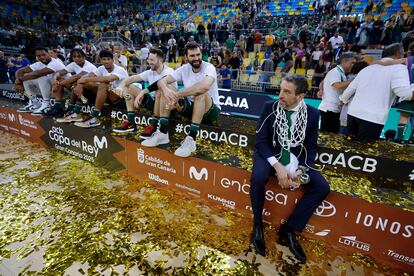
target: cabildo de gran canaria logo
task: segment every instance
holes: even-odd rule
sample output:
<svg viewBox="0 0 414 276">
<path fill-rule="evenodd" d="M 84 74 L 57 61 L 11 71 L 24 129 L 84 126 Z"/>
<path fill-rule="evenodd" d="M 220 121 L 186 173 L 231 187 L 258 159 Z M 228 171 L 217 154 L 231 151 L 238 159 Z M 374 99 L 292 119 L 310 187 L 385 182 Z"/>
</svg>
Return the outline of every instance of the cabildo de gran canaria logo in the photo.
<svg viewBox="0 0 414 276">
<path fill-rule="evenodd" d="M 143 149 L 139 148 L 138 147 L 137 154 L 138 160 L 140 163 L 144 163 L 145 161 L 145 151 Z"/>
<path fill-rule="evenodd" d="M 163 160 L 157 156 L 153 156 L 147 153 L 146 155 L 145 150 L 141 148 L 137 148 L 137 159 L 139 163 L 144 164 L 152 168 L 156 168 L 173 174 L 176 174 L 177 172 L 176 168 L 173 166 L 171 162 L 167 160 Z"/>
</svg>

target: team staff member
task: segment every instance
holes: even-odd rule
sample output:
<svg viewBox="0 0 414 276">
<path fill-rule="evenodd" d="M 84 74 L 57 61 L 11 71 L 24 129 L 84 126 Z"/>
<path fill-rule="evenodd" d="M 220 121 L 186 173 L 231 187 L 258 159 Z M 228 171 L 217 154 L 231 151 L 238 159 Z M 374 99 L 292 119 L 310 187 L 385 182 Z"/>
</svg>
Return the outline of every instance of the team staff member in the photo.
<svg viewBox="0 0 414 276">
<path fill-rule="evenodd" d="M 339 97 L 343 91 L 347 88 L 351 81 L 347 79 L 346 74 L 351 71 L 353 65 L 356 61 L 355 55 L 352 53 L 343 53 L 340 58 L 340 64 L 328 72 L 323 82 L 323 92 L 322 100 L 319 106 L 321 117 L 321 123 L 320 130 L 328 132 L 337 133 L 339 132 L 340 124 L 340 117 L 341 107 Z"/>
<path fill-rule="evenodd" d="M 191 118 L 190 132 L 181 145 L 175 152 L 175 155 L 182 157 L 189 157 L 196 149 L 196 138 L 200 123 L 212 123 L 217 120 L 220 110 L 218 98 L 218 94 L 217 75 L 215 67 L 211 64 L 201 60 L 201 48 L 196 42 L 189 42 L 185 47 L 185 57 L 188 63 L 180 67 L 172 74 L 158 81 L 158 88 L 162 91 L 161 95 L 160 112 L 160 128 L 154 135 L 142 143 L 143 146 L 154 147 L 161 144 L 165 144 L 169 143 L 168 128 L 168 123 L 171 109 L 175 108 L 179 110 L 184 117 Z M 171 84 L 175 82 L 183 82 L 184 89 L 178 92 Z"/>
<path fill-rule="evenodd" d="M 347 126 L 348 128 L 348 134 L 360 138 L 379 139 L 392 105 L 398 95 L 401 101 L 414 99 L 414 92 L 410 84 L 408 72 L 405 65 L 400 64 L 385 66 L 375 64 L 367 67 L 361 71 L 344 92 L 340 100 L 346 104 L 354 96 L 349 105 Z M 386 47 L 382 54 L 383 59 L 380 61 L 391 61 L 400 59 L 404 57 L 404 52 L 401 44 L 395 43 Z"/>
<path fill-rule="evenodd" d="M 278 183 L 283 189 L 292 188 L 297 188 L 299 184 L 299 178 L 298 164 L 308 169 L 309 183 L 304 186 L 304 194 L 297 204 L 293 212 L 281 227 L 279 233 L 279 243 L 288 246 L 290 250 L 297 259 L 302 262 L 306 260 L 306 256 L 301 246 L 296 239 L 296 232 L 301 232 L 316 209 L 328 194 L 330 190 L 329 185 L 320 173 L 312 167 L 317 153 L 317 146 L 319 115 L 318 110 L 306 104 L 303 99 L 308 89 L 307 79 L 299 75 L 286 76 L 282 81 L 279 101 L 272 101 L 266 103 L 258 123 L 251 181 L 250 195 L 254 217 L 253 238 L 253 244 L 256 251 L 261 255 L 265 255 L 265 243 L 262 216 L 265 199 L 265 189 L 269 176 L 276 175 L 278 179 Z"/>
</svg>

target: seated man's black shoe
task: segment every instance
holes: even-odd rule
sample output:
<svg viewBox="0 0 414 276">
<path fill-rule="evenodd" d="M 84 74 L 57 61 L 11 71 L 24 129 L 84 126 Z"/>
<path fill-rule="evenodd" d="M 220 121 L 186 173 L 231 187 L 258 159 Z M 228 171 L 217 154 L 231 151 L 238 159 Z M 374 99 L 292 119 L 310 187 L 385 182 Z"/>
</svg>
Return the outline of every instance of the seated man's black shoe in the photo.
<svg viewBox="0 0 414 276">
<path fill-rule="evenodd" d="M 253 228 L 252 241 L 255 251 L 259 254 L 263 256 L 265 256 L 265 244 L 264 235 L 263 226 L 259 225 L 255 225 Z"/>
<path fill-rule="evenodd" d="M 282 246 L 287 246 L 298 261 L 303 262 L 307 261 L 306 260 L 306 256 L 301 246 L 297 240 L 296 239 L 296 235 L 293 230 L 290 230 L 283 226 L 282 225 L 280 229 L 279 234 L 279 244 L 284 245 Z"/>
<path fill-rule="evenodd" d="M 44 117 L 53 118 L 62 118 L 64 116 L 64 112 L 63 110 L 52 107 L 48 107 L 43 110 L 41 115 Z"/>
</svg>

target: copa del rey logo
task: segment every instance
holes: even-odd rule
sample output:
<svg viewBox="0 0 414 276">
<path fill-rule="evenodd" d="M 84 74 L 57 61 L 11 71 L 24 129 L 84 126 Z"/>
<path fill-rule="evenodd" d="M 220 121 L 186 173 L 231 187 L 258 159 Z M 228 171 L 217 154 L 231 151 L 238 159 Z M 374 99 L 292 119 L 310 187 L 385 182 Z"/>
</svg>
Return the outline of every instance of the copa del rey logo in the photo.
<svg viewBox="0 0 414 276">
<path fill-rule="evenodd" d="M 93 141 L 93 145 L 89 144 L 87 141 L 81 140 L 76 139 L 65 135 L 63 128 L 59 127 L 52 126 L 48 133 L 50 140 L 58 144 L 59 148 L 58 149 L 68 152 L 68 147 L 73 147 L 79 149 L 85 153 L 89 156 L 91 155 L 96 158 L 100 150 L 108 148 L 108 142 L 105 136 L 100 137 L 94 134 Z M 71 150 L 69 153 L 73 152 Z"/>
<path fill-rule="evenodd" d="M 203 168 L 199 171 L 193 166 L 192 165 L 189 169 L 189 177 L 192 179 L 200 180 L 203 179 L 206 181 L 208 180 L 208 170 L 205 168 Z"/>
</svg>

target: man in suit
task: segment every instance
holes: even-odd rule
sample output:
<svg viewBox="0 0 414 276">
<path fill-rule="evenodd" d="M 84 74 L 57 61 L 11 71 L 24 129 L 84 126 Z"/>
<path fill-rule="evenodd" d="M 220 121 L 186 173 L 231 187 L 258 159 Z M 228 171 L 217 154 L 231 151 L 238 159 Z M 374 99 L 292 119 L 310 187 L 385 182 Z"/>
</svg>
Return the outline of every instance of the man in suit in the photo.
<svg viewBox="0 0 414 276">
<path fill-rule="evenodd" d="M 285 77 L 281 83 L 281 88 L 278 101 L 266 102 L 258 124 L 255 149 L 253 160 L 253 168 L 250 193 L 254 217 L 253 238 L 253 244 L 257 253 L 265 256 L 265 243 L 264 239 L 262 215 L 265 198 L 265 186 L 268 181 L 269 176 L 276 174 L 280 186 L 284 189 L 299 188 L 301 171 L 297 167 L 306 168 L 306 173 L 309 177 L 309 183 L 304 186 L 304 194 L 287 220 L 280 228 L 279 235 L 279 243 L 288 247 L 295 257 L 303 263 L 306 259 L 306 255 L 297 240 L 295 232 L 301 232 L 316 209 L 328 194 L 330 190 L 329 185 L 319 172 L 313 166 L 317 150 L 318 127 L 319 121 L 319 111 L 311 106 L 306 105 L 303 99 L 308 88 L 306 77 L 296 75 Z"/>
</svg>

